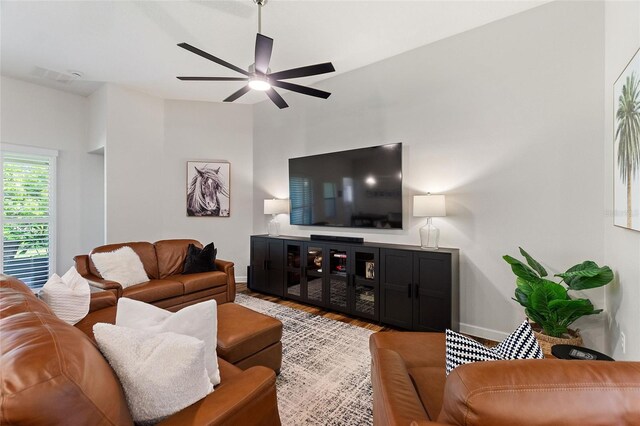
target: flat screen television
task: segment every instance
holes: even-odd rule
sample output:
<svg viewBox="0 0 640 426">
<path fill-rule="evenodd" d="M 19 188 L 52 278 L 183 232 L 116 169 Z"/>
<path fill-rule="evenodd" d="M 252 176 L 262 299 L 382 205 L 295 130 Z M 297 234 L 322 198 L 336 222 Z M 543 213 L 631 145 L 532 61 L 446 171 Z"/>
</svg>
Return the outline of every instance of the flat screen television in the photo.
<svg viewBox="0 0 640 426">
<path fill-rule="evenodd" d="M 290 224 L 297 225 L 362 228 L 395 229 L 402 229 L 402 143 L 391 144 L 289 159 Z"/>
</svg>

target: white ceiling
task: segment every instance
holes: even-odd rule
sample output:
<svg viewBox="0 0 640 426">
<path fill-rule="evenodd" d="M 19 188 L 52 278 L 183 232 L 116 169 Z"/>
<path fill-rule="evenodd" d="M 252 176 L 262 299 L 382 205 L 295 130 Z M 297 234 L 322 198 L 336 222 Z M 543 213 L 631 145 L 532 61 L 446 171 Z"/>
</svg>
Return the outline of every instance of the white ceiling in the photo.
<svg viewBox="0 0 640 426">
<path fill-rule="evenodd" d="M 208 1 L 7 1 L 0 2 L 1 45 L 0 56 L 2 74 L 8 76 L 84 95 L 91 93 L 104 82 L 118 83 L 164 99 L 220 101 L 242 86 L 244 82 L 180 82 L 175 76 L 241 76 L 234 72 L 177 47 L 177 43 L 186 42 L 242 68 L 252 64 L 257 23 L 257 9 L 252 0 Z M 547 1 L 390 1 L 270 0 L 263 9 L 262 33 L 275 39 L 270 69 L 274 71 L 330 61 L 338 72 L 290 81 L 309 86 L 319 80 L 355 69 L 540 5 Z M 82 79 L 62 84 L 50 78 L 58 73 L 66 75 L 75 70 L 83 72 Z M 263 93 L 249 93 L 236 102 L 253 103 L 266 99 Z M 47 79 L 40 76 L 47 70 L 53 71 Z"/>
</svg>

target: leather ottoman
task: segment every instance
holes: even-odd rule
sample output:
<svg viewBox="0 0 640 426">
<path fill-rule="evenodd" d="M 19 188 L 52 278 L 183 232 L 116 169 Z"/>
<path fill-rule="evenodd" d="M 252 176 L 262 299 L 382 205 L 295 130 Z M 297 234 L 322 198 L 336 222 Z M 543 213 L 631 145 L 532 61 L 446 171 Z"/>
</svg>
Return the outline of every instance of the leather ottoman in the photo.
<svg viewBox="0 0 640 426">
<path fill-rule="evenodd" d="M 276 373 L 280 372 L 282 357 L 282 323 L 276 319 L 234 303 L 218 304 L 218 324 L 223 326 L 218 327 L 217 355 L 227 361 L 244 370 L 259 365 L 273 369 Z"/>
</svg>

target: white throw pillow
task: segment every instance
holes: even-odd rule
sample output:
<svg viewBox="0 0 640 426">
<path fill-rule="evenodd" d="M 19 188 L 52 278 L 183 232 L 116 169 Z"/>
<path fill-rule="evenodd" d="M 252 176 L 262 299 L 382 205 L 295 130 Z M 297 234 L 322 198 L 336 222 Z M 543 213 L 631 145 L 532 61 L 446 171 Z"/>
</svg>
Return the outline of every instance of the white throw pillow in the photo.
<svg viewBox="0 0 640 426">
<path fill-rule="evenodd" d="M 124 246 L 112 252 L 94 253 L 91 255 L 91 259 L 102 277 L 107 280 L 117 282 L 124 288 L 137 284 L 149 281 L 143 265 L 138 255 L 128 246 Z"/>
<path fill-rule="evenodd" d="M 147 303 L 127 298 L 119 298 L 116 317 L 116 325 L 155 332 L 172 332 L 191 336 L 203 341 L 205 345 L 205 357 L 207 370 L 212 384 L 216 385 L 220 383 L 220 377 L 216 352 L 217 338 L 217 304 L 215 300 L 211 300 L 186 307 L 174 313 Z"/>
<path fill-rule="evenodd" d="M 89 312 L 90 301 L 91 300 L 89 282 L 81 276 L 73 266 L 61 277 L 54 273 L 45 284 L 39 292 L 39 296 L 52 310 L 57 317 L 70 324 L 73 325 L 83 319 Z"/>
<path fill-rule="evenodd" d="M 192 337 L 174 333 L 155 333 L 143 330 L 139 330 L 102 323 L 96 323 L 93 328 L 95 338 L 101 351 L 117 375 L 122 385 L 133 420 L 138 424 L 155 424 L 163 418 L 177 412 L 203 398 L 214 389 L 208 378 L 204 362 L 204 343 Z"/>
</svg>

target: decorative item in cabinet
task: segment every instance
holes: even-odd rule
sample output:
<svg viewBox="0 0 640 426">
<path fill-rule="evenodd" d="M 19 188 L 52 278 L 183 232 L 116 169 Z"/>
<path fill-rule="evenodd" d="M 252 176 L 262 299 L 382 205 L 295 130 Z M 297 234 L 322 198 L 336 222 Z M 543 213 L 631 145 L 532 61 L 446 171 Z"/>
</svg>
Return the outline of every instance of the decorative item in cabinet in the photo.
<svg viewBox="0 0 640 426">
<path fill-rule="evenodd" d="M 377 304 L 378 306 L 378 283 L 376 269 L 378 257 L 378 250 L 369 248 L 353 248 L 352 254 L 353 264 L 350 271 L 352 275 L 351 280 L 352 294 L 351 298 L 352 302 L 350 310 L 354 314 L 376 320 L 379 318 Z"/>
<path fill-rule="evenodd" d="M 366 279 L 374 279 L 375 277 L 375 262 L 369 261 L 365 262 L 365 264 L 366 269 L 365 276 Z"/>
<path fill-rule="evenodd" d="M 340 251 L 331 249 L 331 266 L 330 270 L 332 274 L 337 274 L 341 276 L 346 276 L 347 270 L 347 263 L 348 259 L 347 255 L 345 251 Z"/>
<path fill-rule="evenodd" d="M 324 248 L 317 246 L 306 246 L 306 263 L 305 267 L 306 283 L 306 297 L 307 301 L 318 304 L 324 304 L 324 279 L 323 268 Z"/>
<path fill-rule="evenodd" d="M 349 301 L 350 277 L 348 274 L 348 266 L 351 261 L 348 255 L 348 248 L 341 247 L 331 247 L 329 250 L 330 255 L 329 260 L 328 303 L 331 308 L 345 313 L 349 313 Z"/>
</svg>

